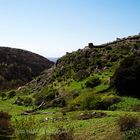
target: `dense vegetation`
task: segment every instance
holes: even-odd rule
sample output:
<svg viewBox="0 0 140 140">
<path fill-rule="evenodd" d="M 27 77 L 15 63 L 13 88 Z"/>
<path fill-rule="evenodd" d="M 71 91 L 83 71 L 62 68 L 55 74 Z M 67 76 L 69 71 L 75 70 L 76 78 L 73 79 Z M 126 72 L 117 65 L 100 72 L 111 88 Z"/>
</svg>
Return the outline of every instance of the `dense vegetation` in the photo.
<svg viewBox="0 0 140 140">
<path fill-rule="evenodd" d="M 32 53 L 28 51 L 17 49 L 4 47 L 0 47 L 0 88 L 1 90 L 8 89 L 20 86 L 25 84 L 33 79 L 33 77 L 37 76 L 45 69 L 46 69 L 50 68 L 53 64 L 54 63 L 45 58 L 36 54 Z"/>
<path fill-rule="evenodd" d="M 116 71 L 112 78 L 112 85 L 114 85 L 120 95 L 131 96 L 135 97 L 139 97 L 140 99 L 140 93 L 139 95 L 140 87 L 140 56 L 134 55 L 135 56 L 131 56 L 127 58 L 122 62 L 120 66 Z"/>
<path fill-rule="evenodd" d="M 140 136 L 140 97 L 139 93 L 140 73 L 140 36 L 133 36 L 135 37 L 130 37 L 120 40 L 98 46 L 95 46 L 91 43 L 83 49 L 67 54 L 59 59 L 54 66 L 46 70 L 33 80 L 17 90 L 10 90 L 7 92 L 1 92 L 0 110 L 9 112 L 9 114 L 13 116 L 11 123 L 13 125 L 14 131 L 10 134 L 12 138 L 23 139 L 28 139 L 26 140 L 35 139 L 39 140 L 46 139 L 59 140 L 63 139 L 68 140 L 84 140 L 88 139 L 111 140 L 139 140 Z"/>
<path fill-rule="evenodd" d="M 58 96 L 55 96 L 51 101 L 47 101 L 46 104 L 51 104 L 53 99 L 54 102 L 58 101 L 58 107 L 59 105 L 60 99 L 65 100 L 67 106 L 73 105 L 77 108 L 81 103 L 87 94 L 94 99 L 98 96 L 98 102 L 102 102 L 102 95 L 98 93 L 107 93 L 112 95 L 119 94 L 112 88 L 115 88 L 118 92 L 118 87 L 116 86 L 117 76 L 117 71 L 122 68 L 122 65 L 126 62 L 133 56 L 137 56 L 137 62 L 133 63 L 132 67 L 127 69 L 126 65 L 126 70 L 130 72 L 126 76 L 126 80 L 131 77 L 134 81 L 134 76 L 135 77 L 139 78 L 139 66 L 137 65 L 139 62 L 139 57 L 140 42 L 135 40 L 129 40 L 129 38 L 121 41 L 116 41 L 112 43 L 108 43 L 104 45 L 98 46 L 94 46 L 90 48 L 85 47 L 84 49 L 80 49 L 76 52 L 68 53 L 57 61 L 55 66 L 48 70 L 44 71 L 44 73 L 32 81 L 26 86 L 17 93 L 23 95 L 29 95 L 36 99 L 39 96 L 43 94 L 48 95 L 50 91 L 47 89 L 52 89 L 57 90 Z M 140 90 L 132 86 L 128 87 L 135 91 Z M 139 82 L 133 81 L 133 84 L 138 87 Z M 129 92 L 125 94 L 120 93 L 119 95 L 126 95 L 130 96 Z M 120 82 L 120 87 L 125 86 Z M 113 103 L 112 104 L 116 102 L 113 101 L 109 101 Z M 115 85 L 112 87 L 112 83 Z M 111 85 L 109 84 L 111 80 Z M 139 95 L 136 97 L 140 97 Z M 139 40 L 139 38 L 136 39 Z M 122 79 L 125 80 L 125 78 Z"/>
</svg>

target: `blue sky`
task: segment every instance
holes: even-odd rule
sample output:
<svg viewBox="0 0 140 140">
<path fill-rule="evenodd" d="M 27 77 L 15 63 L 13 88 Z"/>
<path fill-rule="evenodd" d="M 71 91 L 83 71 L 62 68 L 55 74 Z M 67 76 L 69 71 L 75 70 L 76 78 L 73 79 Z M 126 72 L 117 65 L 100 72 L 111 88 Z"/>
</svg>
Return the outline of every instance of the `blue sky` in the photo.
<svg viewBox="0 0 140 140">
<path fill-rule="evenodd" d="M 71 52 L 83 47 L 89 43 L 87 42 L 92 42 L 95 44 L 100 44 L 114 40 L 118 37 L 124 37 L 137 34 L 140 32 L 140 0 L 0 0 L 0 46 L 6 46 L 25 49 L 33 52 L 38 53 L 46 57 L 58 57 L 63 55 L 67 52 Z"/>
</svg>

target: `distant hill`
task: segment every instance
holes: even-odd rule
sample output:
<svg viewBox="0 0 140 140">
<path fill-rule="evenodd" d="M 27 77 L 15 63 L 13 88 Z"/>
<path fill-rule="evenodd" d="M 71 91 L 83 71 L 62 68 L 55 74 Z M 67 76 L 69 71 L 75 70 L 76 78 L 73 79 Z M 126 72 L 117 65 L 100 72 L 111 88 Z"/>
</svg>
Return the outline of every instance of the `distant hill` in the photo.
<svg viewBox="0 0 140 140">
<path fill-rule="evenodd" d="M 49 60 L 54 62 L 55 64 L 56 62 L 59 58 L 53 57 L 48 57 Z"/>
<path fill-rule="evenodd" d="M 24 50 L 12 48 L 6 47 L 0 47 L 0 88 L 1 90 L 6 89 L 17 87 L 22 85 L 32 80 L 33 77 L 37 76 L 45 69 L 47 69 L 51 67 L 54 63 L 43 57 L 37 54 Z"/>
</svg>

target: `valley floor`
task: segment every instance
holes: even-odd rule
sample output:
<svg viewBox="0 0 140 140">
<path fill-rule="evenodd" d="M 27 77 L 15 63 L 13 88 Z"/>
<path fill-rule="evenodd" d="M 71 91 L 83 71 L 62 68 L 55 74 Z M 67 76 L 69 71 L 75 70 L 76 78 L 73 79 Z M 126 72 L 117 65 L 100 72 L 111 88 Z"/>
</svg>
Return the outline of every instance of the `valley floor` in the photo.
<svg viewBox="0 0 140 140">
<path fill-rule="evenodd" d="M 29 122 L 30 125 L 31 121 L 33 126 L 32 128 L 27 124 L 26 129 L 31 129 L 33 130 L 38 132 L 38 134 L 37 139 L 42 140 L 46 139 L 50 139 L 50 135 L 55 133 L 61 130 L 68 130 L 74 132 L 74 140 L 123 140 L 124 134 L 125 133 L 120 132 L 117 120 L 120 116 L 123 116 L 129 114 L 136 116 L 140 118 L 140 112 L 120 111 L 106 111 L 100 110 L 102 111 L 97 110 L 83 111 L 79 111 L 67 112 L 65 115 L 60 108 L 52 108 L 44 110 L 40 110 L 36 112 L 36 114 L 29 115 L 25 116 L 26 115 L 20 115 L 23 111 L 32 109 L 29 107 L 19 106 L 12 104 L 13 100 L 12 99 L 10 100 L 4 101 L 0 101 L 0 110 L 3 111 L 10 112 L 8 113 L 12 115 L 12 122 L 15 126 L 15 120 L 22 121 L 23 125 L 27 123 Z M 91 118 L 81 119 L 82 117 L 81 116 L 90 113 L 102 113 L 106 114 L 102 116 L 98 115 Z M 24 126 L 17 126 L 18 129 Z"/>
</svg>

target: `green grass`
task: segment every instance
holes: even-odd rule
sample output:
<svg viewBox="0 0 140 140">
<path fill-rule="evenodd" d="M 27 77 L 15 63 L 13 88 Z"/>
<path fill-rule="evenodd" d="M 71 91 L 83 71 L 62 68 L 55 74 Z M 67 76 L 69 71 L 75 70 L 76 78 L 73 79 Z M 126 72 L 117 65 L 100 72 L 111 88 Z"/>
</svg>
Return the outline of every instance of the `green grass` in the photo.
<svg viewBox="0 0 140 140">
<path fill-rule="evenodd" d="M 94 89 L 95 93 L 99 93 L 107 89 L 108 87 L 109 89 L 109 85 L 107 84 L 100 84 L 100 85 L 95 87 Z"/>
<path fill-rule="evenodd" d="M 96 139 L 99 140 L 122 140 L 124 134 L 122 134 L 119 130 L 119 129 L 118 125 L 116 121 L 118 117 L 126 114 L 129 114 L 140 117 L 140 112 L 133 112 L 132 110 L 132 106 L 136 104 L 140 104 L 140 100 L 135 98 L 129 97 L 121 97 L 122 101 L 118 103 L 111 106 L 111 108 L 115 108 L 115 111 L 103 111 L 102 109 L 101 112 L 106 112 L 107 116 L 103 118 L 94 118 L 86 120 L 78 120 L 78 116 L 83 112 L 86 112 L 84 111 L 79 111 L 67 112 L 65 117 L 62 114 L 62 108 L 49 108 L 44 110 L 40 110 L 38 111 L 42 113 L 46 113 L 47 114 L 42 114 L 30 115 L 26 116 L 20 115 L 23 111 L 32 109 L 32 107 L 19 106 L 15 104 L 13 104 L 16 98 L 17 97 L 15 97 L 8 100 L 0 100 L 0 111 L 4 111 L 7 112 L 12 115 L 12 121 L 13 125 L 15 123 L 15 119 L 22 120 L 22 118 L 34 118 L 35 122 L 40 124 L 35 125 L 39 131 L 38 138 L 37 140 L 40 140 L 43 135 L 49 139 L 49 135 L 58 131 L 58 129 L 62 126 L 66 128 L 66 129 L 73 128 L 74 130 L 74 134 L 75 140 L 87 140 L 85 139 L 92 140 Z M 72 90 L 77 89 L 81 92 L 80 95 L 72 102 L 79 102 L 87 96 L 90 95 L 94 95 L 103 97 L 104 96 L 108 94 L 106 93 L 101 93 L 100 95 L 100 92 L 108 88 L 108 84 L 102 84 L 92 89 L 88 88 L 81 89 L 81 84 L 82 84 L 86 81 L 78 82 L 73 81 L 69 86 L 65 87 L 67 91 L 71 91 Z M 52 118 L 63 118 L 61 119 L 56 121 L 52 121 Z M 95 112 L 101 111 L 99 110 L 90 110 L 90 112 Z M 49 121 L 45 122 L 45 118 L 49 118 Z M 115 91 L 110 91 L 110 95 L 112 93 Z M 88 110 L 85 111 L 88 112 Z"/>
<path fill-rule="evenodd" d="M 0 110 L 6 111 L 10 113 L 12 116 L 12 122 L 14 122 L 15 118 L 19 120 L 22 118 L 28 117 L 32 117 L 36 120 L 37 124 L 39 122 L 40 124 L 38 125 L 40 132 L 39 130 L 38 140 L 44 135 L 45 135 L 45 130 L 47 134 L 48 139 L 49 137 L 48 135 L 57 131 L 59 127 L 63 126 L 66 128 L 74 128 L 74 135 L 76 140 L 83 140 L 87 139 L 92 140 L 92 139 L 105 140 L 109 139 L 111 140 L 112 137 L 116 135 L 120 137 L 122 137 L 121 133 L 119 132 L 117 122 L 116 124 L 116 119 L 120 116 L 125 114 L 129 114 L 139 116 L 140 118 L 140 112 L 119 111 L 104 111 L 102 112 L 106 112 L 108 116 L 103 118 L 95 118 L 87 120 L 78 120 L 77 117 L 78 116 L 85 111 L 78 111 L 70 112 L 66 113 L 66 116 L 62 116 L 61 109 L 62 108 L 51 108 L 44 110 L 40 110 L 40 112 L 47 112 L 47 114 L 40 114 L 34 115 L 22 116 L 19 114 L 23 111 L 30 109 L 30 107 L 18 106 L 14 104 L 12 104 L 14 99 L 9 99 L 11 100 L 1 101 L 0 102 Z M 61 120 L 58 120 L 54 122 L 51 119 L 47 122 L 44 121 L 46 117 L 49 118 L 58 118 L 65 117 Z M 123 97 L 127 100 L 131 100 L 131 104 L 132 104 L 132 100 L 135 101 L 137 100 L 133 99 L 129 99 L 131 98 L 126 99 L 126 97 Z M 99 111 L 93 110 L 89 111 L 91 112 L 94 111 L 98 112 Z M 63 119 L 66 118 L 68 119 Z"/>
<path fill-rule="evenodd" d="M 15 98 L 8 100 L 0 100 L 0 111 L 8 112 L 8 113 L 12 115 L 16 115 L 21 113 L 26 110 L 31 109 L 31 107 L 19 106 L 18 106 L 15 104 L 14 103 Z"/>
<path fill-rule="evenodd" d="M 115 108 L 115 110 L 119 110 L 128 111 L 132 111 L 132 107 L 135 105 L 139 104 L 140 106 L 140 99 L 129 97 L 122 97 L 122 101 L 118 103 L 111 106 L 111 108 Z"/>
<path fill-rule="evenodd" d="M 69 91 L 76 90 L 74 89 L 78 90 L 82 90 L 82 84 L 84 87 L 85 83 L 85 80 L 80 82 L 74 81 L 73 81 L 69 84 L 71 85 L 66 85 L 65 88 L 65 90 Z"/>
</svg>

